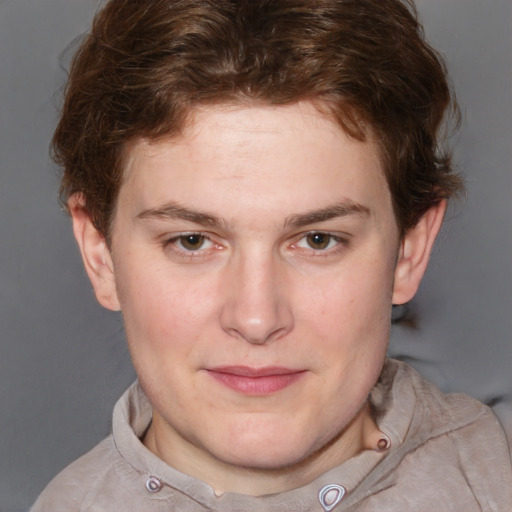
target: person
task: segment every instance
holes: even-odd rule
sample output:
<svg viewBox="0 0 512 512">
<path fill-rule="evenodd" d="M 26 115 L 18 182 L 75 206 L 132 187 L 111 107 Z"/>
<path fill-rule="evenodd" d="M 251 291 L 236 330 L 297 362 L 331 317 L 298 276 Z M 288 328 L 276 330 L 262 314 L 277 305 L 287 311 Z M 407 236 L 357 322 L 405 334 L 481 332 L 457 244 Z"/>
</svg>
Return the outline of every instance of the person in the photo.
<svg viewBox="0 0 512 512">
<path fill-rule="evenodd" d="M 418 289 L 449 199 L 462 188 L 440 136 L 448 112 L 455 110 L 442 59 L 426 42 L 412 3 L 403 0 L 155 0 L 151 2 L 110 0 L 100 9 L 72 64 L 61 116 L 54 138 L 55 159 L 64 169 L 60 192 L 73 220 L 74 233 L 98 301 L 108 309 L 122 312 L 128 345 L 138 378 L 114 407 L 113 434 L 57 476 L 37 500 L 31 511 L 112 510 L 208 510 L 355 511 L 508 510 L 512 499 L 512 471 L 506 439 L 490 409 L 464 394 L 444 395 L 405 364 L 386 358 L 393 305 L 407 304 Z"/>
</svg>

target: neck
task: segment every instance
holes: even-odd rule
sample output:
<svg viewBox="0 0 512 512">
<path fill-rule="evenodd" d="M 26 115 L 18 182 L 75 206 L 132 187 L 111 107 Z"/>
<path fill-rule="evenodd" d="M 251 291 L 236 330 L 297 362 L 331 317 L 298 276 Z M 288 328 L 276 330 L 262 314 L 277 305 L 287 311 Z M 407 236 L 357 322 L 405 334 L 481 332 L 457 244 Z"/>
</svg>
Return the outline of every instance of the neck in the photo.
<svg viewBox="0 0 512 512">
<path fill-rule="evenodd" d="M 337 466 L 366 449 L 380 451 L 379 442 L 383 437 L 372 419 L 369 406 L 367 404 L 344 430 L 327 444 L 306 458 L 293 464 L 278 468 L 250 468 L 233 465 L 221 460 L 189 442 L 173 442 L 166 430 L 164 421 L 155 411 L 152 423 L 143 440 L 146 447 L 165 462 L 177 470 L 201 480 L 211 486 L 218 496 L 226 492 L 231 492 L 255 496 L 282 492 L 306 485 L 327 471 Z"/>
</svg>

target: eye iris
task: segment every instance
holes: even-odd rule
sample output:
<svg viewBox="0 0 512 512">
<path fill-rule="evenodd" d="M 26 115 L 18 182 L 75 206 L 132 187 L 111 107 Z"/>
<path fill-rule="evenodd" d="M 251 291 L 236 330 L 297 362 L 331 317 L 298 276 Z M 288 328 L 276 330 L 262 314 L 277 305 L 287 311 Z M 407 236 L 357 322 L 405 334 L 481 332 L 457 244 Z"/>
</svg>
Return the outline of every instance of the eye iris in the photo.
<svg viewBox="0 0 512 512">
<path fill-rule="evenodd" d="M 191 250 L 198 250 L 203 246 L 204 242 L 204 237 L 200 235 L 194 234 L 189 235 L 185 235 L 180 237 L 180 242 L 182 246 L 186 249 Z"/>
<path fill-rule="evenodd" d="M 330 239 L 330 235 L 322 233 L 312 233 L 307 235 L 307 241 L 309 246 L 315 249 L 325 249 L 329 245 Z"/>
</svg>

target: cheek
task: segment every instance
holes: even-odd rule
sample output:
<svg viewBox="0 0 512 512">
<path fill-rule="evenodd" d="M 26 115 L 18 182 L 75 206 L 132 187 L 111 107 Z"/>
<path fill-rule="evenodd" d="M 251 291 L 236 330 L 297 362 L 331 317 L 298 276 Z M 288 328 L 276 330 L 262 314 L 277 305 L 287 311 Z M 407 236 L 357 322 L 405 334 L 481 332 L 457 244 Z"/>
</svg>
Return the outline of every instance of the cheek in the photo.
<svg viewBox="0 0 512 512">
<path fill-rule="evenodd" d="M 328 335 L 337 332 L 344 332 L 348 335 L 359 335 L 364 332 L 388 330 L 391 312 L 391 302 L 393 287 L 393 269 L 392 264 L 372 259 L 366 262 L 361 261 L 349 266 L 344 270 L 316 282 L 309 283 L 299 291 L 297 304 L 302 304 L 303 315 L 311 322 L 315 323 Z"/>
<path fill-rule="evenodd" d="M 187 277 L 174 272 L 172 268 L 163 266 L 145 266 L 142 272 L 137 265 L 138 271 L 133 270 L 136 266 L 136 261 L 116 269 L 116 276 L 119 299 L 124 320 L 128 344 L 134 358 L 140 357 L 156 359 L 167 351 L 183 354 L 189 352 L 208 328 L 215 311 L 214 297 L 219 296 L 212 287 L 212 283 L 206 283 L 204 279 Z"/>
</svg>

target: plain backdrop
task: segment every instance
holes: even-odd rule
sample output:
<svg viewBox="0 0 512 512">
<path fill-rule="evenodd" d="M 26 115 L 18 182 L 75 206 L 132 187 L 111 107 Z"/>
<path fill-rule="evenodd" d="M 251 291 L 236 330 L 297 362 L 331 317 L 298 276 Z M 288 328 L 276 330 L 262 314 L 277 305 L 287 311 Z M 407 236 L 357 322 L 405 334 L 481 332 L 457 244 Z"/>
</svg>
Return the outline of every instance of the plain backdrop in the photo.
<svg viewBox="0 0 512 512">
<path fill-rule="evenodd" d="M 57 202 L 58 171 L 50 161 L 48 147 L 57 114 L 65 74 L 61 66 L 69 62 L 68 44 L 87 28 L 98 4 L 97 0 L 0 0 L 0 322 L 2 333 L 0 347 L 0 512 L 25 511 L 51 478 L 68 463 L 93 446 L 109 432 L 111 410 L 117 398 L 135 377 L 125 346 L 120 315 L 99 308 L 83 270 L 68 219 Z M 415 330 L 402 326 L 393 329 L 390 353 L 406 359 L 445 391 L 464 391 L 492 405 L 512 438 L 512 201 L 511 142 L 512 120 L 512 0 L 420 0 L 418 4 L 428 37 L 446 58 L 464 117 L 460 133 L 454 138 L 456 163 L 467 180 L 467 201 L 452 208 L 431 260 L 431 265 L 414 305 L 419 325 Z"/>
</svg>

